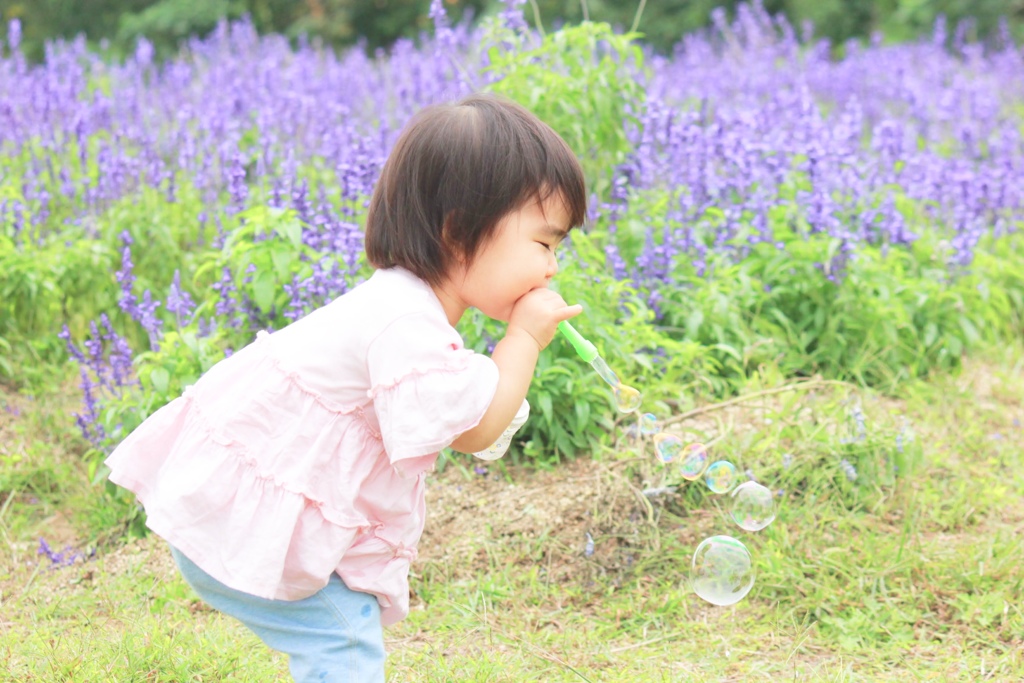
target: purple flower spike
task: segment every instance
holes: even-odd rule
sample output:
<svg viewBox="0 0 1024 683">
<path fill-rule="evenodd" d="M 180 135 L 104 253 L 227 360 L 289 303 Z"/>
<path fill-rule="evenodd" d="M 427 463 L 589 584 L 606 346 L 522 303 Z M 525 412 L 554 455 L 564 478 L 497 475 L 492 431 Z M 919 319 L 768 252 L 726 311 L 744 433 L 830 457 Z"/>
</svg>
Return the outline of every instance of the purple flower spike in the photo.
<svg viewBox="0 0 1024 683">
<path fill-rule="evenodd" d="M 180 272 L 176 269 L 168 295 L 166 306 L 167 310 L 175 315 L 177 326 L 182 327 L 190 316 L 195 307 L 195 304 L 190 295 L 181 289 L 180 282 Z"/>
<path fill-rule="evenodd" d="M 840 467 L 848 480 L 852 482 L 856 481 L 858 475 L 856 469 L 848 460 L 844 459 L 840 463 Z"/>
<path fill-rule="evenodd" d="M 20 46 L 22 33 L 21 28 L 21 23 L 19 19 L 15 18 L 8 23 L 8 44 L 12 52 L 17 51 Z"/>
<path fill-rule="evenodd" d="M 523 10 L 522 6 L 526 0 L 503 0 L 504 8 L 499 15 L 503 24 L 509 28 L 516 31 L 523 31 L 527 30 L 528 26 L 523 15 Z"/>
</svg>

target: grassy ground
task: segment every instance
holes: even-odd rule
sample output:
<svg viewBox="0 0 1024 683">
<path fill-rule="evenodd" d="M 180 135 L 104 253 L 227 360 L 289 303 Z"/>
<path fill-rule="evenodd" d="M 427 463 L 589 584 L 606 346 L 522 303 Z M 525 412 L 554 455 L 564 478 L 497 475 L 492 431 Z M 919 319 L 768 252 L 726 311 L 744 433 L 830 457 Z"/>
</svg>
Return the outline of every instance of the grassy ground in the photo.
<svg viewBox="0 0 1024 683">
<path fill-rule="evenodd" d="M 547 473 L 492 468 L 485 475 L 452 461 L 433 480 L 428 499 L 431 513 L 413 580 L 413 611 L 407 620 L 387 632 L 390 682 L 452 681 L 1022 680 L 1024 670 L 1024 350 L 1014 346 L 971 359 L 960 373 L 906 386 L 898 398 L 882 397 L 844 385 L 805 383 L 790 389 L 771 377 L 749 388 L 753 398 L 727 406 L 709 406 L 668 428 L 712 444 L 712 455 L 729 459 L 781 494 L 776 522 L 758 534 L 731 527 L 723 513 L 725 500 L 692 483 L 673 494 L 650 497 L 641 491 L 673 483 L 659 466 L 630 442 Z M 111 526 L 77 458 L 77 441 L 66 416 L 75 403 L 64 396 L 6 395 L 0 404 L 0 681 L 287 681 L 286 663 L 235 624 L 200 605 L 175 573 L 159 538 L 115 542 L 99 533 Z M 691 593 L 685 578 L 691 554 L 702 538 L 721 532 L 746 542 L 759 572 L 753 591 L 733 608 L 712 607 Z M 96 556 L 61 567 L 38 549 L 40 536 L 55 550 L 101 542 Z M 857 469 L 856 481 L 844 476 L 843 458 Z M 584 552 L 588 532 L 594 542 L 592 554 Z"/>
</svg>

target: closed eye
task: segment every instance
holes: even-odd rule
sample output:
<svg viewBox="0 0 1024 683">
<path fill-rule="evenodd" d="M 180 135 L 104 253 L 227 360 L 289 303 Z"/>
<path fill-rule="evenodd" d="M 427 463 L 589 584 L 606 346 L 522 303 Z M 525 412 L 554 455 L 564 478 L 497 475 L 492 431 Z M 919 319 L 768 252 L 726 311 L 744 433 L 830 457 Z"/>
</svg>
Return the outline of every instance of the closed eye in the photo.
<svg viewBox="0 0 1024 683">
<path fill-rule="evenodd" d="M 543 237 L 549 241 L 538 240 L 538 242 L 543 244 L 552 251 L 567 237 L 568 229 L 564 229 L 550 225 L 545 225 L 542 229 L 538 237 Z"/>
</svg>

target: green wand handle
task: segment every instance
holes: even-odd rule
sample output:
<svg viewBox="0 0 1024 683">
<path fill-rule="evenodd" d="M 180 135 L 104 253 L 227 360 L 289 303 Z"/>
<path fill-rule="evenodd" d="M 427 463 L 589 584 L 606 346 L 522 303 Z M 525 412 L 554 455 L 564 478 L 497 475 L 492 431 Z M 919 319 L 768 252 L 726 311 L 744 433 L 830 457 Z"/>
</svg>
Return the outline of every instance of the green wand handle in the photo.
<svg viewBox="0 0 1024 683">
<path fill-rule="evenodd" d="M 596 347 L 582 336 L 568 321 L 563 321 L 558 324 L 559 330 L 573 346 L 577 353 L 583 361 L 590 363 L 599 356 Z"/>
</svg>

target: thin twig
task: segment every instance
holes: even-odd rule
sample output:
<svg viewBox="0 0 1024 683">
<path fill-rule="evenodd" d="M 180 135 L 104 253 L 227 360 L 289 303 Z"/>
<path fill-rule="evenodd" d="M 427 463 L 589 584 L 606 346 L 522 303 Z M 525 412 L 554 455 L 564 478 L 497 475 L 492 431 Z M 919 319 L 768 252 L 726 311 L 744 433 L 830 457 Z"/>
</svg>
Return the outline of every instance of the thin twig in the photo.
<svg viewBox="0 0 1024 683">
<path fill-rule="evenodd" d="M 446 56 L 450 64 L 456 68 L 456 70 L 460 72 L 466 81 L 466 82 L 470 84 L 474 90 L 479 89 L 479 85 L 471 72 L 467 70 L 463 64 L 457 59 L 454 56 L 451 52 L 447 52 Z"/>
<path fill-rule="evenodd" d="M 0 510 L 0 533 L 2 533 L 4 542 L 10 550 L 13 559 L 16 553 L 13 542 L 7 532 L 7 528 L 3 523 L 3 519 L 7 511 L 13 502 L 14 498 L 21 492 L 15 488 L 8 493 L 8 496 Z"/>
<path fill-rule="evenodd" d="M 699 415 L 723 409 L 741 403 L 766 396 L 793 391 L 805 390 L 828 385 L 852 386 L 847 382 L 836 380 L 810 379 L 774 388 L 756 392 L 731 399 L 727 401 L 697 408 L 664 420 L 662 424 L 670 424 L 683 421 Z"/>
<path fill-rule="evenodd" d="M 633 23 L 630 29 L 630 33 L 634 33 L 637 29 L 646 4 L 646 0 L 642 0 L 639 4 L 638 9 L 635 15 Z"/>
<path fill-rule="evenodd" d="M 540 14 L 540 10 L 538 4 L 536 0 L 530 0 L 534 15 L 535 25 L 543 38 L 546 34 L 542 22 Z"/>
<path fill-rule="evenodd" d="M 609 654 L 622 652 L 647 646 L 656 643 L 681 637 L 685 635 L 684 631 L 640 642 L 609 649 L 608 652 Z"/>
<path fill-rule="evenodd" d="M 526 641 L 520 637 L 506 632 L 502 630 L 497 630 L 500 634 L 525 646 L 531 655 L 552 663 L 566 668 L 587 683 L 593 683 L 586 676 L 571 665 L 552 653 L 546 651 Z"/>
<path fill-rule="evenodd" d="M 648 523 L 653 524 L 655 512 L 652 504 L 648 498 L 643 494 L 642 490 L 637 487 L 627 479 L 625 482 L 629 488 L 634 494 L 637 500 L 643 503 L 646 510 Z"/>
<path fill-rule="evenodd" d="M 4 505 L 0 509 L 0 522 L 1 522 L 7 510 L 10 506 L 16 496 L 20 492 L 16 489 L 12 489 L 8 494 L 8 496 L 4 502 Z"/>
<path fill-rule="evenodd" d="M 679 487 L 676 486 L 663 486 L 659 487 L 646 488 L 642 492 L 645 497 L 655 497 L 675 493 Z"/>
<path fill-rule="evenodd" d="M 21 589 L 21 596 L 25 596 L 38 575 L 42 567 L 42 562 L 38 561 L 32 573 Z"/>
<path fill-rule="evenodd" d="M 583 18 L 583 21 L 589 21 L 589 10 L 587 0 L 580 0 Z"/>
</svg>

